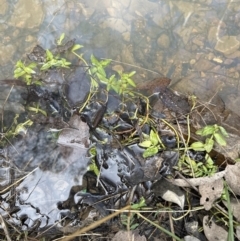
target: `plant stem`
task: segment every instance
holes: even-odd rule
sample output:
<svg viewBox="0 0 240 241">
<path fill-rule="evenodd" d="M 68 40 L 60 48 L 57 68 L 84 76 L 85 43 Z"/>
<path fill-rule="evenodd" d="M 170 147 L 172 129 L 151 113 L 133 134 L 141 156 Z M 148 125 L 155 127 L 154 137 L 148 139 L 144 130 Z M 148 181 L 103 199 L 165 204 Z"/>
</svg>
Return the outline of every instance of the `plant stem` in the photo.
<svg viewBox="0 0 240 241">
<path fill-rule="evenodd" d="M 153 222 L 142 215 L 138 212 L 137 211 L 137 215 L 153 225 L 163 232 L 170 236 L 171 237 L 177 240 L 178 241 L 182 241 L 184 240 L 180 238 L 166 229 Z"/>
</svg>

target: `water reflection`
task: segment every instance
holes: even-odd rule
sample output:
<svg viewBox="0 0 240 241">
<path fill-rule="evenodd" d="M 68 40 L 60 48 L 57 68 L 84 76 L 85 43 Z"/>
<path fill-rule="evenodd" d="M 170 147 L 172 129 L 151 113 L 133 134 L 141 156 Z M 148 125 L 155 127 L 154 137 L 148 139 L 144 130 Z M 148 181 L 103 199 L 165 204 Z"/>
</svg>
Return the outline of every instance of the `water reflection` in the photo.
<svg viewBox="0 0 240 241">
<path fill-rule="evenodd" d="M 166 76 L 172 79 L 171 87 L 185 94 L 195 94 L 203 101 L 209 101 L 214 94 L 218 95 L 227 108 L 239 115 L 240 96 L 239 77 L 240 66 L 239 62 L 240 54 L 240 36 L 237 31 L 240 24 L 240 7 L 238 1 L 216 0 L 200 0 L 192 2 L 181 1 L 151 0 L 126 0 L 122 1 L 110 0 L 74 1 L 54 0 L 29 0 L 27 4 L 22 0 L 16 1 L 2 1 L 0 11 L 1 16 L 0 35 L 2 40 L 0 44 L 0 79 L 12 78 L 13 67 L 17 60 L 23 58 L 37 43 L 46 48 L 50 48 L 55 44 L 55 40 L 64 32 L 69 39 L 76 38 L 76 42 L 84 45 L 85 57 L 89 57 L 92 52 L 98 57 L 111 58 L 117 62 L 112 62 L 112 68 L 119 69 L 120 68 L 126 71 L 136 69 L 138 73 L 135 80 L 141 82 L 150 80 L 159 75 Z M 34 202 L 42 211 L 40 212 L 53 217 L 52 223 L 57 220 L 56 201 L 67 199 L 71 186 L 76 185 L 73 178 L 65 175 L 71 175 L 67 171 L 56 173 L 48 171 L 44 172 L 39 169 L 19 186 L 20 199 L 26 200 L 30 203 Z M 15 87 L 5 109 L 9 110 L 14 106 L 14 102 L 19 102 L 21 87 Z M 39 164 L 36 158 L 25 155 L 25 157 L 18 156 L 21 160 L 21 170 L 31 159 L 31 169 Z M 10 87 L 0 85 L 1 91 L 0 102 L 2 107 Z M 18 108 L 13 112 L 18 113 L 23 112 L 22 104 L 18 103 Z M 26 187 L 27 182 L 29 191 L 23 192 L 21 187 Z M 62 164 L 59 158 L 57 166 Z M 54 163 L 52 158 L 49 163 Z M 44 209 L 47 204 L 48 210 Z M 16 148 L 21 150 L 22 146 Z M 73 166 L 74 169 L 80 166 Z"/>
<path fill-rule="evenodd" d="M 100 1 L 53 1 L 46 0 L 41 2 L 35 0 L 31 0 L 27 6 L 20 0 L 16 2 L 2 2 L 2 10 L 3 22 L 1 28 L 2 44 L 0 56 L 1 62 L 1 79 L 12 76 L 13 64 L 33 48 L 38 42 L 45 48 L 49 48 L 55 43 L 55 39 L 63 32 L 70 38 L 76 38 L 78 42 L 85 46 L 86 56 L 93 52 L 99 57 L 105 57 L 154 71 L 156 73 L 140 70 L 138 81 L 150 80 L 159 73 L 172 79 L 174 88 L 186 94 L 195 94 L 205 100 L 213 90 L 223 91 L 222 98 L 233 111 L 238 112 L 237 108 L 230 104 L 228 97 L 224 94 L 224 90 L 229 91 L 229 86 L 234 86 L 235 90 L 232 94 L 240 101 L 238 84 L 239 72 L 239 36 L 236 31 L 239 24 L 239 5 L 233 1 L 217 1 L 205 0 L 192 2 L 178 1 L 145 1 L 127 0 L 119 2 L 110 0 Z M 123 69 L 129 69 L 127 65 L 121 64 Z"/>
</svg>

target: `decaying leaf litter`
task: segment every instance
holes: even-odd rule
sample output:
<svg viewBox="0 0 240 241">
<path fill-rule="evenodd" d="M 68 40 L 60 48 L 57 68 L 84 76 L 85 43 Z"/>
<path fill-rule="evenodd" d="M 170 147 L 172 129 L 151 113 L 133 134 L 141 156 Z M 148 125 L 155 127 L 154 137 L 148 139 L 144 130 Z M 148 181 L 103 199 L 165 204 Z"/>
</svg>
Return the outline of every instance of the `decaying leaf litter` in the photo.
<svg viewBox="0 0 240 241">
<path fill-rule="evenodd" d="M 30 61 L 18 61 L 14 72 L 16 80 L 3 83 L 25 84 L 26 91 L 22 96 L 26 106 L 26 113 L 21 116 L 15 116 L 10 125 L 6 123 L 2 113 L 1 134 L 2 156 L 2 171 L 6 168 L 15 170 L 8 182 L 2 185 L 2 232 L 6 239 L 20 238 L 49 240 L 54 239 L 67 240 L 79 235 L 79 240 L 98 239 L 98 234 L 107 239 L 120 239 L 117 235 L 123 235 L 127 240 L 144 238 L 148 240 L 167 239 L 184 240 L 213 240 L 222 233 L 222 240 L 235 237 L 238 233 L 237 198 L 239 194 L 239 188 L 236 184 L 238 180 L 238 162 L 223 154 L 216 147 L 223 148 L 227 143 L 228 134 L 223 126 L 218 123 L 203 124 L 198 120 L 208 112 L 216 119 L 211 102 L 204 104 L 198 102 L 194 96 L 187 97 L 178 95 L 166 86 L 171 82 L 166 78 L 161 77 L 146 84 L 141 84 L 137 87 L 133 80 L 135 72 L 125 73 L 121 72 L 115 73 L 109 69 L 110 60 L 99 60 L 92 55 L 90 65 L 79 51 L 83 46 L 75 44 L 73 40 L 63 43 L 64 38 L 63 34 L 58 41 L 58 47 L 51 51 L 37 45 L 29 56 Z M 56 195 L 57 212 L 60 216 L 55 224 L 51 224 L 50 216 L 39 208 L 37 202 L 28 201 L 36 188 L 40 192 L 44 188 L 42 171 L 52 170 L 55 174 L 48 174 L 51 181 L 58 180 L 57 188 L 64 187 L 65 182 L 57 179 L 57 173 L 74 177 L 73 185 L 67 200 L 60 201 Z M 28 139 L 34 141 L 34 132 L 46 135 L 45 142 L 49 144 L 47 151 L 54 157 L 54 161 L 46 160 L 31 162 L 31 157 L 22 160 L 21 165 L 15 159 L 23 157 L 19 153 Z M 35 220 L 30 220 L 30 216 L 23 214 L 23 207 L 30 207 L 38 214 Z M 72 63 L 64 57 L 71 53 L 77 57 L 77 68 L 72 69 Z M 34 188 L 28 191 L 25 182 L 35 181 Z M 29 171 L 33 171 L 33 175 L 28 176 Z"/>
</svg>

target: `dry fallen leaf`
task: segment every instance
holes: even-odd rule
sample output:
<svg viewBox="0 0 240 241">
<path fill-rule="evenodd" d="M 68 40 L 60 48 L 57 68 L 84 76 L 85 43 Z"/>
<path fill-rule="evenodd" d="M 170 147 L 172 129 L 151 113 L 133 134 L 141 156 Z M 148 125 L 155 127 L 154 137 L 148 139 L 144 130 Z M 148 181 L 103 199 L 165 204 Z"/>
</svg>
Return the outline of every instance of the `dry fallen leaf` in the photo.
<svg viewBox="0 0 240 241">
<path fill-rule="evenodd" d="M 230 203 L 231 209 L 233 213 L 233 215 L 239 223 L 240 221 L 240 201 L 234 198 L 230 198 Z M 227 203 L 228 202 L 224 201 L 223 202 L 226 207 L 228 207 Z"/>
<path fill-rule="evenodd" d="M 152 189 L 156 196 L 161 196 L 164 200 L 178 204 L 183 210 L 185 199 L 185 195 L 183 191 L 178 187 L 174 185 L 165 179 L 162 179 L 153 184 L 153 185 Z"/>
<path fill-rule="evenodd" d="M 140 236 L 138 232 L 138 230 L 133 230 L 135 231 L 120 231 L 116 233 L 112 240 L 113 241 L 134 241 L 132 240 L 137 241 L 145 241 L 147 240 L 145 236 Z"/>
<path fill-rule="evenodd" d="M 204 206 L 206 210 L 210 210 L 215 200 L 216 200 L 221 197 L 221 195 L 223 191 L 223 182 L 222 178 L 211 183 L 201 185 L 200 187 L 199 185 L 199 192 L 201 195 L 200 204 Z"/>
<path fill-rule="evenodd" d="M 208 216 L 204 216 L 203 220 L 203 224 L 204 232 L 205 235 L 208 240 L 209 241 L 227 241 L 228 236 L 228 232 L 220 226 L 216 225 L 216 223 L 212 220 L 210 221 Z"/>
<path fill-rule="evenodd" d="M 202 241 L 197 238 L 189 235 L 184 237 L 184 241 Z"/>
<path fill-rule="evenodd" d="M 225 179 L 230 188 L 236 195 L 240 195 L 240 184 L 239 186 L 240 180 L 240 162 L 238 162 L 234 165 L 228 165 L 226 168 L 226 170 Z"/>
<path fill-rule="evenodd" d="M 87 124 L 81 120 L 79 116 L 73 116 L 69 122 L 69 125 L 72 127 L 63 129 L 59 136 L 57 143 L 62 145 L 70 147 L 75 148 L 87 149 L 89 142 L 88 144 L 89 138 L 89 128 Z"/>
</svg>

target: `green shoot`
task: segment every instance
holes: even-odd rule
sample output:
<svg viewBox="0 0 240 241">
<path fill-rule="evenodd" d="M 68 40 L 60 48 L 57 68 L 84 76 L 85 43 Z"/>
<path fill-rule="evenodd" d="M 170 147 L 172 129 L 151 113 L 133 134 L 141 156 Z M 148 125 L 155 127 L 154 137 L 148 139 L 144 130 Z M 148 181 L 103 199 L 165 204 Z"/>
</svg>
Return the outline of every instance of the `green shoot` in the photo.
<svg viewBox="0 0 240 241">
<path fill-rule="evenodd" d="M 42 66 L 40 70 L 45 70 L 49 69 L 53 67 L 60 68 L 58 67 L 65 68 L 69 68 L 69 67 L 71 64 L 71 62 L 69 62 L 64 58 L 59 58 L 58 56 L 54 56 L 53 54 L 50 50 L 46 50 L 46 61 Z"/>
<path fill-rule="evenodd" d="M 57 45 L 62 45 L 62 41 L 64 40 L 65 36 L 65 34 L 63 32 L 57 41 Z"/>
<path fill-rule="evenodd" d="M 46 111 L 43 110 L 39 108 L 39 104 L 38 102 L 34 108 L 34 106 L 30 107 L 31 106 L 27 107 L 28 110 L 37 113 L 35 114 L 40 113 L 44 115 L 44 116 L 48 116 L 47 115 Z"/>
<path fill-rule="evenodd" d="M 31 85 L 32 83 L 32 75 L 37 73 L 36 72 L 34 69 L 36 68 L 36 63 L 31 63 L 27 66 L 20 60 L 16 63 L 14 73 L 14 78 L 17 78 L 22 77 L 24 81 L 27 85 Z"/>
<path fill-rule="evenodd" d="M 228 240 L 234 240 L 234 235 L 233 220 L 233 213 L 231 205 L 229 193 L 228 188 L 228 186 L 226 182 L 224 182 L 224 189 L 226 197 L 228 210 L 228 217 L 229 223 L 228 221 L 229 226 L 228 235 Z"/>
<path fill-rule="evenodd" d="M 140 143 L 139 142 L 139 146 L 146 148 L 148 148 L 144 151 L 143 156 L 145 158 L 150 157 L 156 154 L 157 154 L 160 149 L 160 143 L 158 134 L 152 130 L 151 130 L 149 135 L 144 134 L 144 141 Z"/>
</svg>

